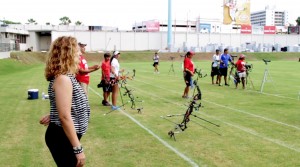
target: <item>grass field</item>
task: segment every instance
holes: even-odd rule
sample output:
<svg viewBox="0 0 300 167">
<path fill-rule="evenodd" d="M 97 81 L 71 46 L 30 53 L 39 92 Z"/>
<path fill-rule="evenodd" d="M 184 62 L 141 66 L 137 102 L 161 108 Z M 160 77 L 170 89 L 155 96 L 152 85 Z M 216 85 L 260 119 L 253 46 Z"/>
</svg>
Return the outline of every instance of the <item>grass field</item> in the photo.
<svg viewBox="0 0 300 167">
<path fill-rule="evenodd" d="M 159 117 L 171 114 L 184 114 L 189 100 L 181 98 L 184 87 L 181 69 L 181 61 L 174 61 L 174 67 L 175 73 L 169 72 L 172 63 L 166 60 L 160 63 L 160 74 L 154 74 L 151 61 L 139 61 L 138 56 L 134 55 L 134 60 L 127 58 L 123 62 L 121 57 L 121 67 L 129 71 L 136 68 L 136 76 L 134 80 L 129 80 L 127 86 L 134 90 L 132 94 L 145 102 L 135 104 L 143 107 L 142 114 L 138 114 L 136 110 L 130 109 L 130 104 L 125 105 L 125 109 L 113 112 L 105 116 L 103 114 L 110 111 L 110 107 L 101 106 L 102 96 L 102 91 L 95 86 L 99 83 L 100 70 L 91 74 L 91 82 L 89 92 L 89 100 L 91 108 L 91 118 L 87 134 L 81 140 L 87 159 L 86 167 L 117 166 L 123 167 L 140 166 L 209 166 L 232 167 L 236 166 L 251 167 L 256 166 L 269 167 L 289 167 L 300 166 L 300 115 L 299 111 L 300 103 L 299 97 L 300 89 L 300 63 L 293 60 L 275 60 L 268 64 L 269 75 L 262 94 L 260 88 L 266 66 L 259 58 L 264 56 L 259 54 L 257 60 L 249 61 L 254 67 L 250 75 L 254 87 L 247 86 L 246 90 L 236 89 L 232 86 L 228 87 L 211 85 L 211 77 L 200 78 L 199 82 L 202 93 L 202 108 L 194 113 L 204 119 L 220 125 L 220 128 L 192 117 L 187 129 L 182 133 L 176 135 L 176 142 L 167 134 L 175 125 Z M 33 58 L 33 63 L 22 63 L 13 59 L 0 60 L 0 130 L 2 134 L 0 138 L 0 166 L 11 167 L 50 167 L 55 166 L 44 140 L 46 127 L 39 125 L 39 118 L 49 112 L 49 101 L 40 99 L 36 100 L 27 100 L 27 90 L 31 88 L 38 88 L 40 93 L 47 90 L 48 84 L 43 76 L 44 64 Z M 210 61 L 195 61 L 196 66 L 209 75 L 210 71 Z M 180 123 L 182 119 L 181 117 L 174 117 L 169 120 Z M 89 66 L 97 62 L 89 61 Z M 129 99 L 123 96 L 124 102 Z M 121 106 L 121 98 L 118 102 Z"/>
</svg>

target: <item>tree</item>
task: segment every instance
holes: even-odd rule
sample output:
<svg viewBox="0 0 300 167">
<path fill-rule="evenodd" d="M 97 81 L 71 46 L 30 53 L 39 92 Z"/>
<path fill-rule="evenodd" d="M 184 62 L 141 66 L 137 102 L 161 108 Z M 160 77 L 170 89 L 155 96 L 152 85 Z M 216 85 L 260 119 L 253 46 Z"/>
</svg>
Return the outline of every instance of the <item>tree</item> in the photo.
<svg viewBox="0 0 300 167">
<path fill-rule="evenodd" d="M 19 22 L 17 22 L 6 20 L 1 21 L 5 24 L 22 24 Z"/>
<path fill-rule="evenodd" d="M 28 18 L 28 23 L 26 24 L 35 24 L 36 26 L 37 23 L 34 19 L 30 18 L 29 20 Z"/>
<path fill-rule="evenodd" d="M 298 26 L 300 26 L 300 17 L 298 17 L 297 20 L 294 21 L 296 21 Z"/>
<path fill-rule="evenodd" d="M 79 26 L 77 25 L 82 25 L 82 22 L 78 21 L 77 22 L 76 20 L 75 25 Z"/>
<path fill-rule="evenodd" d="M 65 16 L 59 19 L 61 21 L 60 25 L 69 25 L 71 22 L 71 20 L 69 19 L 70 18 Z"/>
</svg>

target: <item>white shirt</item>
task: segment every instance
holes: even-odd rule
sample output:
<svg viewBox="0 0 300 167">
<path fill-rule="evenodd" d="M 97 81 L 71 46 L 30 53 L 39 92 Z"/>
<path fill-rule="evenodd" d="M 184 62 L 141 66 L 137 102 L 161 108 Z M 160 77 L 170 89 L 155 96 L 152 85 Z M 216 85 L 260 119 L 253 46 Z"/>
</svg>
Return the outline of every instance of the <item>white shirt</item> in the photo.
<svg viewBox="0 0 300 167">
<path fill-rule="evenodd" d="M 155 62 L 159 62 L 159 56 L 157 55 L 155 55 L 153 59 L 154 61 Z"/>
<path fill-rule="evenodd" d="M 213 63 L 212 67 L 217 67 L 219 65 L 220 61 L 220 55 L 218 55 L 214 54 L 213 57 Z"/>
<path fill-rule="evenodd" d="M 110 75 L 111 78 L 114 78 L 120 75 L 119 74 L 120 65 L 117 59 L 115 58 L 114 57 L 111 63 L 111 68 L 113 68 L 115 72 L 116 76 L 111 72 Z"/>
</svg>

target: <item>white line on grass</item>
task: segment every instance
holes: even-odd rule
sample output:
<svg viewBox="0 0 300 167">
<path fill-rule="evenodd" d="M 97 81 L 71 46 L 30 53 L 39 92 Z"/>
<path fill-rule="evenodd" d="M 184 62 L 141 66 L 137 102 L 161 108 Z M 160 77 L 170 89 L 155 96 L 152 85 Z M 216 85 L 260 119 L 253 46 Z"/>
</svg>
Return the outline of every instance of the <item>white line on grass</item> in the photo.
<svg viewBox="0 0 300 167">
<path fill-rule="evenodd" d="M 250 130 L 244 127 L 243 127 L 226 122 L 216 118 L 208 115 L 204 113 L 200 113 L 203 115 L 212 118 L 230 126 L 238 129 L 253 135 L 261 138 L 268 141 L 276 144 L 289 149 L 298 152 L 300 152 L 300 148 L 296 148 L 290 145 L 285 143 L 285 142 L 275 139 L 271 138 L 261 135 L 258 133 Z M 154 99 L 161 99 L 170 103 L 172 103 L 181 107 L 184 107 L 170 100 L 165 99 L 167 98 L 162 98 L 158 96 L 152 94 L 148 92 L 142 91 L 143 92 L 146 94 L 150 95 L 154 97 L 156 98 Z M 140 89 L 139 91 L 141 91 Z"/>
<path fill-rule="evenodd" d="M 300 130 L 300 128 L 296 126 L 288 124 L 275 120 L 268 118 L 258 115 L 250 113 L 237 109 L 230 107 L 215 103 L 216 102 L 212 102 L 207 100 L 201 100 L 212 104 L 213 104 L 217 106 L 229 109 L 233 111 L 241 113 L 252 116 L 254 117 L 263 119 L 268 121 L 271 122 L 286 126 L 294 128 L 298 130 Z"/>
<path fill-rule="evenodd" d="M 265 95 L 268 96 L 272 96 L 280 98 L 295 100 L 299 100 L 298 98 L 288 97 L 281 95 L 277 94 L 267 93 L 261 92 L 257 90 L 252 90 L 246 89 L 246 91 L 251 92 L 252 92 Z M 175 76 L 171 76 L 167 74 L 158 74 L 160 75 L 167 76 L 178 79 L 181 79 L 181 77 Z M 152 73 L 148 71 L 143 70 L 145 71 L 143 71 L 141 72 L 148 73 Z"/>
<path fill-rule="evenodd" d="M 266 95 L 271 96 L 282 98 L 294 100 L 299 100 L 296 98 L 288 97 L 277 94 L 274 94 L 262 92 L 250 90 L 248 90 L 246 91 L 253 92 Z"/>
<path fill-rule="evenodd" d="M 254 117 L 263 119 L 268 121 L 271 122 L 286 126 L 299 130 L 300 130 L 300 127 L 299 127 L 292 125 L 288 124 L 272 119 L 268 118 L 258 115 L 254 114 L 244 111 L 237 109 L 235 109 L 231 107 L 225 106 L 211 101 L 205 100 L 201 100 L 215 105 L 216 105 L 220 107 L 223 107 L 229 109 L 233 111 L 238 112 L 249 115 Z M 149 84 L 143 81 L 139 80 L 136 81 L 138 81 L 152 86 L 155 87 L 165 90 L 167 89 L 156 85 Z M 168 90 L 170 91 L 178 94 L 179 93 L 172 90 Z"/>
<path fill-rule="evenodd" d="M 193 161 L 193 160 L 177 150 L 177 149 L 173 147 L 157 135 L 149 129 L 143 125 L 138 121 L 130 115 L 124 111 L 120 109 L 119 110 L 120 112 L 125 115 L 138 125 L 145 130 L 159 141 L 166 147 L 168 148 L 175 153 L 180 157 L 186 161 L 191 164 L 191 166 L 196 167 L 200 166 L 199 165 Z M 101 95 L 93 89 L 90 86 L 89 89 L 101 98 L 102 98 L 102 95 Z"/>
</svg>

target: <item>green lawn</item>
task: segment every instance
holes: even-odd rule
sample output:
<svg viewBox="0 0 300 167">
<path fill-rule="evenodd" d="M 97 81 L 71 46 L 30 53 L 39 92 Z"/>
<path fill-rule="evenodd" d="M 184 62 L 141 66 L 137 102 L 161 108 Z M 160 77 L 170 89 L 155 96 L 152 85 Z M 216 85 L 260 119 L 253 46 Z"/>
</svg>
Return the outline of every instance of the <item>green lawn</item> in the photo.
<svg viewBox="0 0 300 167">
<path fill-rule="evenodd" d="M 143 107 L 142 114 L 138 114 L 136 110 L 130 109 L 130 104 L 125 105 L 125 110 L 115 111 L 105 116 L 103 114 L 110 111 L 110 107 L 101 106 L 102 96 L 102 90 L 97 88 L 100 76 L 100 71 L 92 73 L 89 94 L 89 100 L 92 112 L 88 132 L 82 139 L 87 159 L 86 167 L 111 166 L 144 166 L 217 166 L 241 166 L 245 167 L 260 166 L 267 167 L 300 166 L 300 116 L 299 112 L 300 102 L 299 98 L 300 86 L 300 63 L 296 61 L 277 60 L 268 64 L 269 75 L 262 94 L 260 88 L 266 66 L 262 61 L 250 61 L 254 68 L 250 74 L 254 87 L 247 86 L 246 90 L 236 89 L 232 86 L 228 87 L 211 85 L 211 77 L 199 78 L 200 87 L 202 91 L 202 108 L 194 113 L 205 119 L 221 126 L 217 127 L 196 118 L 192 117 L 187 129 L 182 133 L 176 134 L 176 142 L 166 134 L 174 128 L 174 124 L 159 117 L 171 114 L 184 114 L 189 101 L 181 98 L 184 87 L 181 69 L 181 62 L 174 62 L 175 73 L 169 72 L 172 62 L 160 62 L 160 74 L 153 74 L 152 62 L 121 61 L 121 68 L 131 71 L 136 68 L 136 76 L 134 80 L 128 80 L 127 86 L 132 89 L 134 95 L 145 102 L 135 104 L 139 107 Z M 0 138 L 0 166 L 17 167 L 56 166 L 44 142 L 45 127 L 38 124 L 39 118 L 49 112 L 49 101 L 40 99 L 36 100 L 27 100 L 27 89 L 36 88 L 41 92 L 46 92 L 48 84 L 44 78 L 44 64 L 27 65 L 8 59 L 0 60 L 0 130 L 2 134 Z M 209 75 L 210 71 L 210 61 L 196 61 L 196 66 Z M 183 117 L 173 117 L 169 120 L 180 123 Z M 124 95 L 123 100 L 129 101 Z M 118 102 L 121 106 L 121 98 Z"/>
</svg>

